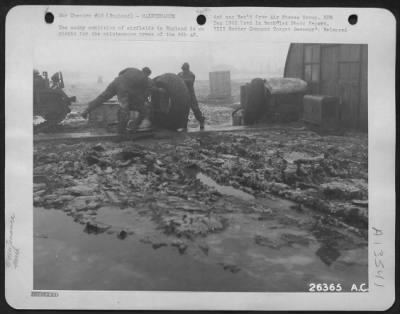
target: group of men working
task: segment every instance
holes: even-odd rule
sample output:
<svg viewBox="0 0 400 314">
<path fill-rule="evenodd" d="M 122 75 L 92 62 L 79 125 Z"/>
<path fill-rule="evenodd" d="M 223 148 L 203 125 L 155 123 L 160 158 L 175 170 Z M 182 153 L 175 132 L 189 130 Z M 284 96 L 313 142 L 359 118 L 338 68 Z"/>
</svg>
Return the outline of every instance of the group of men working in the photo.
<svg viewBox="0 0 400 314">
<path fill-rule="evenodd" d="M 145 67 L 141 70 L 134 68 L 128 68 L 121 71 L 111 84 L 110 83 L 104 92 L 88 104 L 88 106 L 82 114 L 84 118 L 94 109 L 98 107 L 105 102 L 116 95 L 120 106 L 118 121 L 118 133 L 123 135 L 129 132 L 136 132 L 142 122 L 149 114 L 149 110 L 146 101 L 153 91 L 166 92 L 161 88 L 156 87 L 150 78 L 151 72 L 150 68 Z M 204 129 L 205 118 L 199 108 L 194 89 L 195 76 L 190 70 L 190 65 L 186 62 L 181 66 L 182 71 L 178 75 L 185 83 L 188 89 L 190 96 L 190 106 L 196 119 L 197 119 L 200 125 L 200 129 Z M 138 112 L 137 118 L 130 120 L 130 110 Z"/>
</svg>

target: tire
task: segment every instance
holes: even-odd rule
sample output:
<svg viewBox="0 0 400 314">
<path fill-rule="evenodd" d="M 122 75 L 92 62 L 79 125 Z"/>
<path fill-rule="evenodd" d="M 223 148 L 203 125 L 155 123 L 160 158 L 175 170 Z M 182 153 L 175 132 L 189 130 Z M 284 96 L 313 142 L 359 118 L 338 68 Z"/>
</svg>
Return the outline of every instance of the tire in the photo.
<svg viewBox="0 0 400 314">
<path fill-rule="evenodd" d="M 162 95 L 158 92 L 152 93 L 152 107 L 154 108 L 153 112 L 152 123 L 157 127 L 171 130 L 175 130 L 186 127 L 190 108 L 190 95 L 185 83 L 177 74 L 167 73 L 154 78 L 155 87 L 162 88 L 166 91 L 166 95 Z M 165 109 L 166 104 L 165 101 L 165 96 L 167 96 L 169 101 L 169 108 Z"/>
<path fill-rule="evenodd" d="M 248 90 L 247 106 L 244 109 L 243 119 L 245 124 L 253 124 L 258 122 L 265 114 L 267 110 L 267 100 L 266 93 L 265 89 L 264 80 L 260 78 L 255 78 L 250 82 Z"/>
</svg>

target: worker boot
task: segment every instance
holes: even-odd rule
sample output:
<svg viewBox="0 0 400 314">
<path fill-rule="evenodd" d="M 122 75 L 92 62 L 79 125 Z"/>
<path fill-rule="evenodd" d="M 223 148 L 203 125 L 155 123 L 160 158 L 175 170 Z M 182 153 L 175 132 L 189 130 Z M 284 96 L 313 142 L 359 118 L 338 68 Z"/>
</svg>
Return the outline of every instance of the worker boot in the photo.
<svg viewBox="0 0 400 314">
<path fill-rule="evenodd" d="M 179 132 L 187 132 L 188 130 L 188 122 L 187 122 L 183 124 L 181 128 L 178 129 Z"/>
<path fill-rule="evenodd" d="M 204 130 L 205 126 L 205 118 L 204 117 L 199 121 L 200 125 L 200 130 Z"/>
<path fill-rule="evenodd" d="M 118 124 L 118 134 L 122 136 L 127 134 L 127 124 L 129 120 L 129 111 L 125 109 L 121 108 L 119 111 Z"/>
<path fill-rule="evenodd" d="M 138 132 L 139 124 L 136 117 L 136 119 L 129 120 L 127 123 L 127 125 L 126 129 L 128 134 L 133 134 Z"/>
</svg>

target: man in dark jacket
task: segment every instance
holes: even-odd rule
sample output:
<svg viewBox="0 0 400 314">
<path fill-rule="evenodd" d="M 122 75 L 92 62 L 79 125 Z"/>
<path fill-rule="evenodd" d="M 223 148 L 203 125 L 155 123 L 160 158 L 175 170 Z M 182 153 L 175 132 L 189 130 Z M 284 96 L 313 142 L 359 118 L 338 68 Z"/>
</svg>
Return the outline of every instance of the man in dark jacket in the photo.
<svg viewBox="0 0 400 314">
<path fill-rule="evenodd" d="M 118 77 L 114 79 L 114 81 L 110 83 L 104 92 L 102 93 L 95 99 L 88 104 L 88 108 L 81 115 L 86 118 L 89 112 L 98 107 L 103 103 L 116 95 L 117 95 L 118 101 L 120 105 L 118 128 L 118 133 L 122 135 L 126 133 L 127 124 L 130 117 L 130 110 L 138 111 L 138 115 L 131 127 L 131 131 L 136 131 L 139 126 L 145 117 L 147 112 L 145 104 L 145 100 L 148 95 L 151 82 L 148 76 L 149 76 L 150 69 L 144 71 L 134 68 L 126 68 L 119 73 Z"/>
<path fill-rule="evenodd" d="M 200 125 L 200 129 L 203 130 L 204 128 L 205 119 L 201 111 L 200 110 L 194 89 L 195 75 L 190 71 L 190 67 L 188 63 L 186 62 L 181 67 L 182 71 L 178 75 L 179 77 L 183 79 L 189 91 L 191 100 L 190 102 L 190 106 L 196 119 L 199 121 Z"/>
</svg>

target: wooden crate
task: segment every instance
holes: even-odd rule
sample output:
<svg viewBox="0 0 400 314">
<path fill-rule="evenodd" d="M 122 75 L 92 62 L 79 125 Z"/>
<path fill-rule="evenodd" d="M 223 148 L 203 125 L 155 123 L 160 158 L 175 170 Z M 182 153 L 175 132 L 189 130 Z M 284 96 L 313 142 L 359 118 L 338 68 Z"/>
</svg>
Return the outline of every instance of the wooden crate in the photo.
<svg viewBox="0 0 400 314">
<path fill-rule="evenodd" d="M 340 115 L 340 101 L 338 97 L 322 95 L 305 95 L 303 101 L 304 110 L 303 117 L 303 121 L 317 125 L 323 128 L 334 129 L 339 127 Z"/>
<path fill-rule="evenodd" d="M 117 123 L 118 121 L 119 103 L 116 101 L 107 101 L 100 106 L 91 111 L 89 115 L 89 123 L 96 125 L 104 126 Z"/>
</svg>

